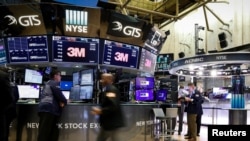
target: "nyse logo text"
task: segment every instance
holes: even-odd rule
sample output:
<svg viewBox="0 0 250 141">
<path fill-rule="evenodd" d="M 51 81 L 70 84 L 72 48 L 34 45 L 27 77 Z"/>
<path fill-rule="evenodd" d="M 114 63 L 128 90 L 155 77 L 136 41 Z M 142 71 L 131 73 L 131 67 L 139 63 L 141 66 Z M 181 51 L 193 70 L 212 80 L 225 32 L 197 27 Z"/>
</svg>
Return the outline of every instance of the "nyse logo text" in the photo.
<svg viewBox="0 0 250 141">
<path fill-rule="evenodd" d="M 84 58 L 85 56 L 85 48 L 70 47 L 67 49 L 67 55 L 70 57 L 79 57 Z"/>
<path fill-rule="evenodd" d="M 120 52 L 116 52 L 115 55 L 114 59 L 117 61 L 124 62 L 128 62 L 128 54 Z"/>
</svg>

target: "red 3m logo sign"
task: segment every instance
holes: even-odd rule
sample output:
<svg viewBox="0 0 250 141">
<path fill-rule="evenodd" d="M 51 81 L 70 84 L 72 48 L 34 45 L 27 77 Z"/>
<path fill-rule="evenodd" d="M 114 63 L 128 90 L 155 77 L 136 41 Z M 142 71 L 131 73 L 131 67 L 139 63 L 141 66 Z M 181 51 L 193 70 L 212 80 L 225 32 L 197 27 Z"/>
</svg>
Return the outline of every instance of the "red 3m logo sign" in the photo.
<svg viewBox="0 0 250 141">
<path fill-rule="evenodd" d="M 70 47 L 67 49 L 67 55 L 70 57 L 80 57 L 84 58 L 85 56 L 85 48 Z"/>
<path fill-rule="evenodd" d="M 145 64 L 143 64 L 147 67 L 151 67 L 152 61 L 148 59 L 145 59 Z"/>
<path fill-rule="evenodd" d="M 115 55 L 114 59 L 117 61 L 124 62 L 128 62 L 128 54 L 120 52 L 116 52 Z"/>
</svg>

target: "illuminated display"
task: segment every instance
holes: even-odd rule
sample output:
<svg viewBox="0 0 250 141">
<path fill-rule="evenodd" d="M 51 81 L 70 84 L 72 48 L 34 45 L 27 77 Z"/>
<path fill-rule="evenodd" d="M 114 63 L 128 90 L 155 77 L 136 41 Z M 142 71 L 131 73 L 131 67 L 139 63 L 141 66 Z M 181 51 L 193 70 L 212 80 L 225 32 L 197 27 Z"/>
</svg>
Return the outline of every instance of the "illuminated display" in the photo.
<svg viewBox="0 0 250 141">
<path fill-rule="evenodd" d="M 174 57 L 173 53 L 169 54 L 159 54 L 157 57 L 156 67 L 156 71 L 164 71 L 169 70 L 169 66 L 170 68 L 169 64 L 173 61 Z"/>
<path fill-rule="evenodd" d="M 4 46 L 4 42 L 3 39 L 0 39 L 0 64 L 6 63 L 6 54 Z"/>
<path fill-rule="evenodd" d="M 137 68 L 138 59 L 139 53 L 139 47 L 131 45 L 121 43 L 110 41 L 105 40 L 104 47 L 104 51 L 103 62 L 102 64 L 118 66 L 132 68 Z"/>
<path fill-rule="evenodd" d="M 146 72 L 153 73 L 154 73 L 156 64 L 156 61 L 157 55 L 145 49 L 142 49 L 141 53 L 140 62 L 139 69 Z"/>
<path fill-rule="evenodd" d="M 98 63 L 98 55 L 99 39 L 92 38 L 72 37 L 57 36 L 53 36 L 52 42 L 53 48 L 53 52 L 52 57 L 53 55 L 52 61 L 57 62 L 70 62 L 89 63 Z"/>
<path fill-rule="evenodd" d="M 47 40 L 47 36 L 29 36 L 27 37 L 10 37 L 7 39 L 9 56 L 9 62 L 12 63 L 34 62 L 48 62 L 48 51 Z"/>
</svg>

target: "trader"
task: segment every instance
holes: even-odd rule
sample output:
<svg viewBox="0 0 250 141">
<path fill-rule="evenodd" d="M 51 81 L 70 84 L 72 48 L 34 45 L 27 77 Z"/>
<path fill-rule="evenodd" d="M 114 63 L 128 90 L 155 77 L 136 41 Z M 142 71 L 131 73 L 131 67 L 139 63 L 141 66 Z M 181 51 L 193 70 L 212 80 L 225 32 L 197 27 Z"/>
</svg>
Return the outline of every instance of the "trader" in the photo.
<svg viewBox="0 0 250 141">
<path fill-rule="evenodd" d="M 101 127 L 100 132 L 97 138 L 97 141 L 106 141 L 109 137 L 113 141 L 119 141 L 118 135 L 117 133 L 119 128 L 124 126 L 124 122 L 122 110 L 120 104 L 120 93 L 118 89 L 113 85 L 114 78 L 112 74 L 106 73 L 102 74 L 101 77 L 100 83 L 101 83 L 103 87 L 103 98 L 101 102 L 101 107 L 93 107 L 91 112 L 95 115 L 100 115 L 100 123 Z"/>
</svg>

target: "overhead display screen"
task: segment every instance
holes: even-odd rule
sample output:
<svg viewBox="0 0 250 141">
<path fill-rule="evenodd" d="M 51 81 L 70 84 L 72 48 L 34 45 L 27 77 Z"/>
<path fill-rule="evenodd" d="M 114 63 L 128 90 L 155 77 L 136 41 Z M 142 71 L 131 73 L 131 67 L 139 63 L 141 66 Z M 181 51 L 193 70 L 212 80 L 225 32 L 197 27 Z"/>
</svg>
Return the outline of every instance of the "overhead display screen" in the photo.
<svg viewBox="0 0 250 141">
<path fill-rule="evenodd" d="M 34 62 L 49 62 L 48 55 L 47 36 L 28 36 L 26 37 L 10 37 L 7 39 L 9 58 L 9 62 L 11 63 L 15 63 Z"/>
<path fill-rule="evenodd" d="M 98 63 L 98 53 L 99 43 L 99 39 L 93 38 L 72 37 L 61 36 L 53 36 L 52 42 L 53 48 L 53 50 L 52 61 L 57 62 L 69 62 L 88 63 Z"/>
<path fill-rule="evenodd" d="M 116 66 L 132 68 L 137 68 L 139 52 L 139 48 L 140 47 L 127 44 L 120 43 L 112 41 L 105 40 L 104 47 L 104 52 L 102 65 L 103 64 Z"/>
<path fill-rule="evenodd" d="M 150 73 L 154 73 L 156 64 L 156 61 L 157 55 L 143 48 L 142 49 L 141 53 L 140 62 L 139 69 L 146 72 Z"/>
<path fill-rule="evenodd" d="M 174 54 L 172 53 L 168 53 L 170 54 L 159 54 L 157 57 L 156 67 L 156 71 L 165 71 L 169 70 L 169 66 L 170 68 L 169 64 L 173 61 L 174 57 Z"/>
<path fill-rule="evenodd" d="M 4 40 L 0 38 L 0 64 L 3 64 L 7 62 L 6 59 L 6 54 L 4 44 Z"/>
</svg>

